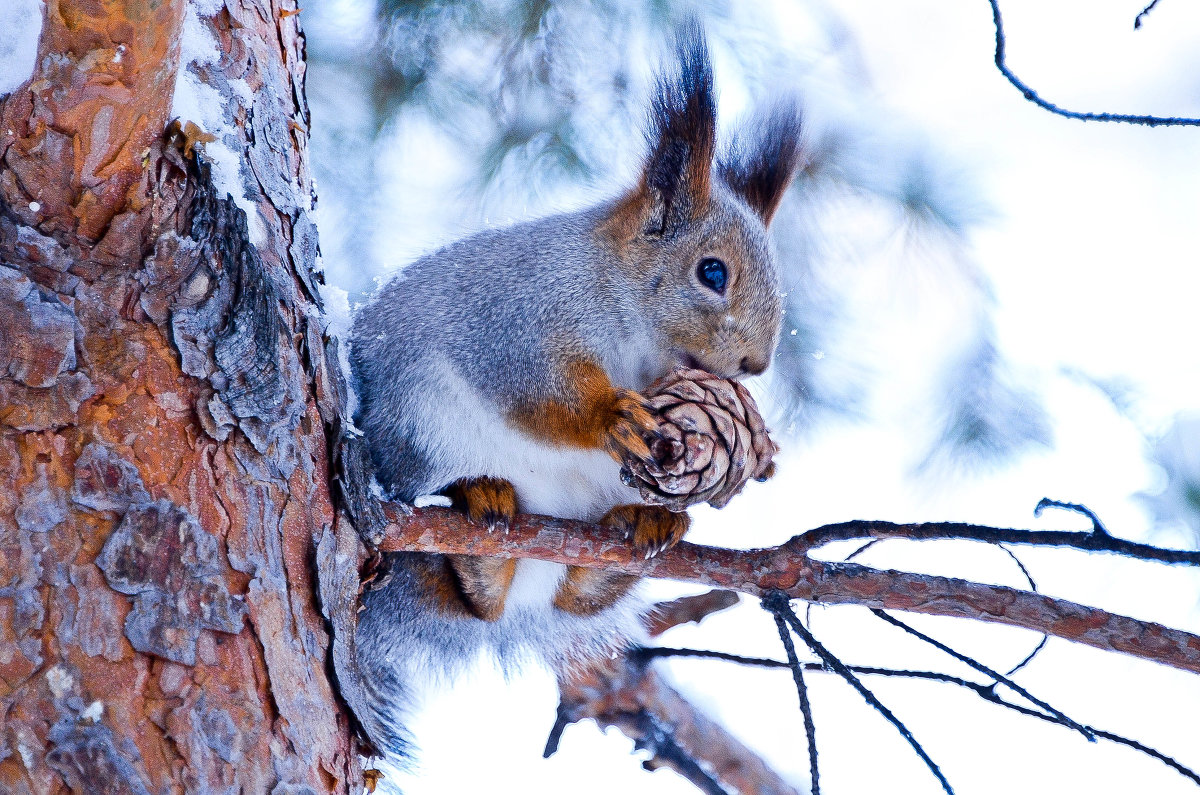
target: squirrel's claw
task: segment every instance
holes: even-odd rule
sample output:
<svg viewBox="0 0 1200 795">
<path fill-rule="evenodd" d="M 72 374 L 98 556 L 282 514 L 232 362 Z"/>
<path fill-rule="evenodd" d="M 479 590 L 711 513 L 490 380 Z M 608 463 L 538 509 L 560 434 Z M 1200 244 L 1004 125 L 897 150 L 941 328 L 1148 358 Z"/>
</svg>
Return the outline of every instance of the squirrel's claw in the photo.
<svg viewBox="0 0 1200 795">
<path fill-rule="evenodd" d="M 636 553 L 641 553 L 647 560 L 679 542 L 687 531 L 689 524 L 689 517 L 684 513 L 675 513 L 661 506 L 645 505 L 622 505 L 612 509 L 599 521 L 603 525 L 621 527 Z"/>
<path fill-rule="evenodd" d="M 509 518 L 505 516 L 489 512 L 484 514 L 481 520 L 484 524 L 489 535 L 499 529 L 503 535 L 507 535 L 510 527 Z"/>
</svg>

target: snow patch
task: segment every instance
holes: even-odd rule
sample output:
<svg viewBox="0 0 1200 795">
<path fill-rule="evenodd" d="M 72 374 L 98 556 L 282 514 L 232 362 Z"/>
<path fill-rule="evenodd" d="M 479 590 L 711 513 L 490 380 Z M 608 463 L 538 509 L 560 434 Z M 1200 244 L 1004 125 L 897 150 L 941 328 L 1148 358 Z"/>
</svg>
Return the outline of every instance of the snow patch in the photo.
<svg viewBox="0 0 1200 795">
<path fill-rule="evenodd" d="M 348 419 L 353 418 L 358 408 L 358 399 L 349 363 L 349 352 L 353 318 L 347 291 L 335 285 L 325 284 L 320 289 L 325 311 L 325 332 L 338 340 L 338 362 L 347 385 L 347 399 L 346 414 Z M 348 431 L 358 434 L 362 434 L 351 422 Z"/>
<path fill-rule="evenodd" d="M 0 5 L 0 96 L 11 93 L 29 80 L 35 70 L 37 50 L 44 19 L 44 5 L 42 0 L 4 0 Z"/>
<path fill-rule="evenodd" d="M 81 712 L 80 718 L 84 720 L 89 720 L 93 723 L 97 723 L 101 720 L 103 713 L 103 705 L 101 701 L 97 700 L 91 703 L 86 709 Z"/>
<path fill-rule="evenodd" d="M 216 15 L 224 5 L 224 0 L 192 0 L 188 7 L 195 9 L 197 14 L 209 17 Z"/>
<path fill-rule="evenodd" d="M 204 81 L 200 67 L 215 66 L 222 55 L 216 39 L 200 17 L 214 15 L 223 5 L 223 0 L 201 0 L 188 3 L 181 38 L 181 59 L 172 102 L 172 115 L 182 123 L 192 122 L 204 132 L 216 136 L 214 140 L 203 145 L 204 159 L 210 164 L 213 182 L 219 193 L 229 194 L 246 215 L 250 242 L 256 247 L 265 246 L 267 239 L 266 230 L 255 204 L 248 198 L 242 177 L 243 155 L 229 142 L 240 140 L 227 111 L 228 100 L 218 88 Z M 251 104 L 251 93 L 244 81 L 238 80 L 229 83 L 232 95 L 246 105 Z"/>
<path fill-rule="evenodd" d="M 45 678 L 52 693 L 56 699 L 60 699 L 73 688 L 75 681 L 70 672 L 64 667 L 60 665 L 55 665 L 46 672 Z"/>
</svg>

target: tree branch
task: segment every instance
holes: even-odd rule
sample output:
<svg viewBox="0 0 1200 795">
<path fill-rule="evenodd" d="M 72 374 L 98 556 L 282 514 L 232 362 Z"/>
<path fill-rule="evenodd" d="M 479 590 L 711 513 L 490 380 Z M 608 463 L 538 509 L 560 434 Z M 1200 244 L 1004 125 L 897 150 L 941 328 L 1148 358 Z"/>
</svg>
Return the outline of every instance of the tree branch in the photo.
<svg viewBox="0 0 1200 795">
<path fill-rule="evenodd" d="M 1033 89 L 1025 83 L 1006 65 L 1006 40 L 998 0 L 989 0 L 992 11 L 995 30 L 995 53 L 994 60 L 997 68 L 1008 81 L 1021 92 L 1025 99 L 1050 112 L 1063 117 L 1086 121 L 1113 122 L 1135 124 L 1153 127 L 1158 126 L 1200 126 L 1200 119 L 1181 117 L 1163 117 L 1148 115 L 1079 112 L 1066 109 L 1044 99 Z M 1152 2 L 1138 17 L 1135 23 L 1135 28 L 1140 26 L 1140 19 L 1154 7 Z"/>
<path fill-rule="evenodd" d="M 1136 30 L 1140 29 L 1144 20 L 1154 9 L 1160 0 L 1151 0 L 1135 18 L 1133 27 Z"/>
<path fill-rule="evenodd" d="M 1112 553 L 1139 560 L 1200 567 L 1200 551 L 1167 549 L 1123 539 L 1100 532 L 1083 532 L 1052 530 L 1028 530 L 991 527 L 949 522 L 904 524 L 870 520 L 855 520 L 822 526 L 808 531 L 789 542 L 793 552 L 802 554 L 826 544 L 838 541 L 870 539 L 947 540 L 967 540 L 989 543 L 1069 548 L 1083 551 Z"/>
<path fill-rule="evenodd" d="M 650 636 L 655 637 L 677 626 L 688 623 L 698 623 L 709 615 L 730 608 L 739 602 L 737 592 L 721 589 L 714 589 L 702 594 L 686 596 L 673 600 L 656 604 L 649 612 L 643 621 Z"/>
<path fill-rule="evenodd" d="M 383 505 L 387 523 L 377 543 L 381 551 L 417 551 L 493 556 L 528 557 L 734 589 L 760 597 L 770 590 L 782 590 L 791 598 L 826 604 L 850 604 L 999 623 L 1040 632 L 1105 650 L 1116 651 L 1200 674 L 1200 636 L 1023 590 L 944 577 L 875 569 L 855 564 L 817 561 L 805 554 L 811 546 L 802 535 L 774 549 L 736 550 L 701 546 L 684 542 L 648 561 L 639 558 L 617 529 L 588 523 L 533 515 L 520 515 L 508 532 L 484 533 L 458 512 L 442 508 L 409 509 L 395 504 Z M 966 537 L 943 534 L 942 538 Z"/>
<path fill-rule="evenodd" d="M 796 791 L 768 767 L 764 761 L 710 718 L 698 710 L 636 656 L 622 655 L 560 679 L 561 700 L 557 719 L 547 744 L 546 757 L 555 751 L 563 729 L 567 724 L 590 718 L 602 726 L 614 726 L 633 739 L 637 747 L 649 751 L 652 757 L 643 764 L 649 769 L 670 768 L 710 795 L 725 795 L 728 791 L 747 795 L 797 795 Z"/>
</svg>

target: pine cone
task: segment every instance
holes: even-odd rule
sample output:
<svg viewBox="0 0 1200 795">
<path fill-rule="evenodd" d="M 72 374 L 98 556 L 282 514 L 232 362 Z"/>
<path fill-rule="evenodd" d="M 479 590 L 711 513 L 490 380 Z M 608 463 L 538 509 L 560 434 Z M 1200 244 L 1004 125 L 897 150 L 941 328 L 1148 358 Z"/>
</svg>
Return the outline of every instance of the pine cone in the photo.
<svg viewBox="0 0 1200 795">
<path fill-rule="evenodd" d="M 723 507 L 750 479 L 767 480 L 774 472 L 773 457 L 779 448 L 770 438 L 754 400 L 742 385 L 696 369 L 679 369 L 652 384 L 646 391 L 647 404 L 659 423 L 659 437 L 647 439 L 653 459 L 648 461 L 627 457 L 621 473 L 625 484 L 638 488 L 645 502 L 664 506 L 675 512 L 705 501 L 717 508 Z"/>
</svg>

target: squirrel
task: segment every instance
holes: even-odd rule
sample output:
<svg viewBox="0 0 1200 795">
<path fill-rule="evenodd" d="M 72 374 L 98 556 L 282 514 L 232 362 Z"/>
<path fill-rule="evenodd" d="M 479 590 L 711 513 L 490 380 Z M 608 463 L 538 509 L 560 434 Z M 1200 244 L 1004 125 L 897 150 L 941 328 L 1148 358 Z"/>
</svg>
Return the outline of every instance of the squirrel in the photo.
<svg viewBox="0 0 1200 795">
<path fill-rule="evenodd" d="M 646 458 L 655 425 L 639 391 L 681 364 L 733 379 L 765 371 L 779 337 L 783 306 L 767 228 L 802 156 L 800 118 L 794 102 L 778 102 L 718 156 L 712 67 L 703 30 L 692 20 L 676 36 L 677 65 L 659 74 L 651 104 L 647 154 L 636 186 L 594 207 L 475 234 L 412 262 L 356 314 L 351 337 L 351 361 L 360 403 L 355 422 L 367 438 L 379 483 L 392 497 L 411 503 L 419 496 L 442 493 L 486 533 L 522 511 L 618 526 L 639 552 L 654 553 L 682 539 L 689 516 L 644 503 L 619 475 L 625 454 Z M 374 745 L 404 760 L 413 749 L 402 723 L 425 681 L 452 676 L 472 663 L 482 648 L 495 653 L 503 666 L 530 657 L 561 671 L 625 646 L 640 633 L 636 576 L 548 562 L 421 553 L 389 553 L 382 584 L 364 592 L 355 652 L 370 706 L 359 722 Z"/>
</svg>

